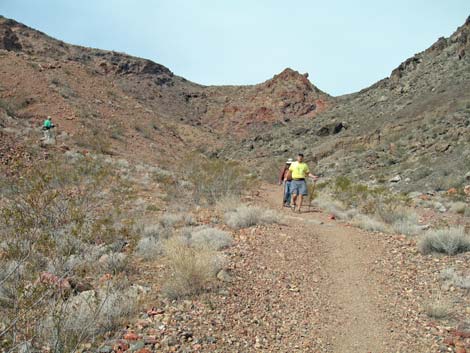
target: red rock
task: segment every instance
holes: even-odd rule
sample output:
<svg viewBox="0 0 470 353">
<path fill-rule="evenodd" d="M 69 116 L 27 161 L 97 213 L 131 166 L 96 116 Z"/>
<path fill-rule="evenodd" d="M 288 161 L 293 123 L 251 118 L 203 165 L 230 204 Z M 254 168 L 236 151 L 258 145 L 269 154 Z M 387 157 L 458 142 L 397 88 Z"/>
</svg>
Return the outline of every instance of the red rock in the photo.
<svg viewBox="0 0 470 353">
<path fill-rule="evenodd" d="M 336 218 L 334 214 L 330 214 L 328 217 L 328 219 L 333 220 L 337 219 Z"/>
<path fill-rule="evenodd" d="M 113 276 L 111 274 L 107 273 L 105 274 L 101 277 L 100 277 L 99 281 L 102 282 L 104 282 L 112 279 Z"/>
<path fill-rule="evenodd" d="M 454 352 L 459 353 L 467 353 L 467 349 L 466 351 L 465 347 L 461 347 L 463 346 L 459 347 L 456 347 L 456 351 Z"/>
<path fill-rule="evenodd" d="M 458 193 L 456 192 L 458 192 L 456 188 L 451 188 L 447 190 L 447 194 L 450 195 L 454 195 Z"/>
<path fill-rule="evenodd" d="M 130 332 L 128 333 L 127 333 L 122 337 L 125 339 L 130 341 L 134 341 L 139 339 L 139 337 L 136 333 Z"/>
</svg>

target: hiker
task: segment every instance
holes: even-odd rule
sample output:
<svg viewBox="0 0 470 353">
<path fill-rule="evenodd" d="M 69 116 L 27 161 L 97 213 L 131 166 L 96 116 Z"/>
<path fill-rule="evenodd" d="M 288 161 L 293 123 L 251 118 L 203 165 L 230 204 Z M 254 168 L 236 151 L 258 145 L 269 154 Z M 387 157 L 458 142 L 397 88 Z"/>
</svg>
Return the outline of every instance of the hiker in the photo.
<svg viewBox="0 0 470 353">
<path fill-rule="evenodd" d="M 279 177 L 279 185 L 284 185 L 283 200 L 283 206 L 286 207 L 290 207 L 291 197 L 291 184 L 292 178 L 291 173 L 289 170 L 290 165 L 293 163 L 293 159 L 289 158 L 281 169 Z"/>
<path fill-rule="evenodd" d="M 310 177 L 315 181 L 319 178 L 311 173 L 307 164 L 303 162 L 304 156 L 302 153 L 299 153 L 297 157 L 297 161 L 291 164 L 289 170 L 292 174 L 291 190 L 292 196 L 292 201 L 291 206 L 295 212 L 296 208 L 300 214 L 300 207 L 301 209 L 302 201 L 303 197 L 308 195 L 306 180 L 305 181 L 306 177 Z M 298 205 L 296 202 L 298 197 L 299 199 Z"/>
<path fill-rule="evenodd" d="M 51 129 L 55 128 L 55 126 L 52 122 L 52 118 L 49 116 L 47 116 L 47 117 L 43 124 L 42 129 L 44 133 L 44 138 L 42 138 L 46 141 L 48 141 L 52 139 Z"/>
</svg>

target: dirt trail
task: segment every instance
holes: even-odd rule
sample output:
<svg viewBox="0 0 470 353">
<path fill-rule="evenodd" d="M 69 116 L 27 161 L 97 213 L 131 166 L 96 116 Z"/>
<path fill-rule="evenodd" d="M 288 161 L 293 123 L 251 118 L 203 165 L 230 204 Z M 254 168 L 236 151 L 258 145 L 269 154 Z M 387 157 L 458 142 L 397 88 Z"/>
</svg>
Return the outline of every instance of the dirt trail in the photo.
<svg viewBox="0 0 470 353">
<path fill-rule="evenodd" d="M 372 240 L 362 232 L 354 228 L 328 221 L 323 214 L 315 212 L 293 213 L 285 208 L 284 212 L 291 231 L 286 233 L 290 240 L 289 246 L 292 252 L 299 254 L 298 261 L 302 255 L 310 259 L 312 268 L 316 268 L 321 275 L 320 279 L 316 278 L 318 290 L 317 299 L 320 303 L 317 320 L 318 324 L 316 334 L 324 344 L 322 349 L 333 352 L 396 352 L 396 345 L 391 342 L 392 338 L 377 297 L 382 289 L 376 277 L 370 272 L 371 264 L 379 260 L 381 253 L 385 248 L 377 241 Z M 269 187 L 265 190 L 266 198 L 266 206 L 272 208 L 279 208 L 279 191 Z M 297 267 L 296 259 L 292 259 L 291 266 Z M 311 285 L 316 282 L 306 281 Z"/>
</svg>

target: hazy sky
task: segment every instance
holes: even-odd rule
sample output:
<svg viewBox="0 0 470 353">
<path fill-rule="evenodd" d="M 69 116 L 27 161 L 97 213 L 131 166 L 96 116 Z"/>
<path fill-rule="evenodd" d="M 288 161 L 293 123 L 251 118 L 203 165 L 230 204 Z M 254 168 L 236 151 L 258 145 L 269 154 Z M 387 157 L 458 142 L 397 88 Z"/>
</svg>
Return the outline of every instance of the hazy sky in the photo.
<svg viewBox="0 0 470 353">
<path fill-rule="evenodd" d="M 52 36 L 70 43 L 124 52 L 151 59 L 168 67 L 176 74 L 201 84 L 250 84 L 262 82 L 288 67 L 310 74 L 309 79 L 321 89 L 331 94 L 336 95 L 357 91 L 389 75 L 392 70 L 407 58 L 425 49 L 441 36 L 448 36 L 470 16 L 470 0 L 366 0 L 362 1 L 340 0 L 294 0 L 117 0 L 0 0 L 0 14 L 15 19 Z"/>
</svg>

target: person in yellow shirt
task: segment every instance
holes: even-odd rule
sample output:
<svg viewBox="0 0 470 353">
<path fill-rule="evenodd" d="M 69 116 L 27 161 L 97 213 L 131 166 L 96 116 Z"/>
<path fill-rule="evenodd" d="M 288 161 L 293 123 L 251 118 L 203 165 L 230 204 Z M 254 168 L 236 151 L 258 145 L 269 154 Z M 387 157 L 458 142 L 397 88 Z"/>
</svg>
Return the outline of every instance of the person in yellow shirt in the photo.
<svg viewBox="0 0 470 353">
<path fill-rule="evenodd" d="M 307 164 L 303 162 L 304 156 L 302 153 L 299 153 L 297 157 L 297 161 L 291 164 L 289 170 L 292 176 L 291 188 L 292 196 L 292 202 L 291 207 L 299 212 L 302 204 L 303 197 L 308 195 L 307 187 L 305 178 L 310 177 L 314 179 L 312 180 L 316 180 L 319 178 L 311 173 Z M 298 205 L 296 202 L 298 197 L 299 199 Z"/>
</svg>

